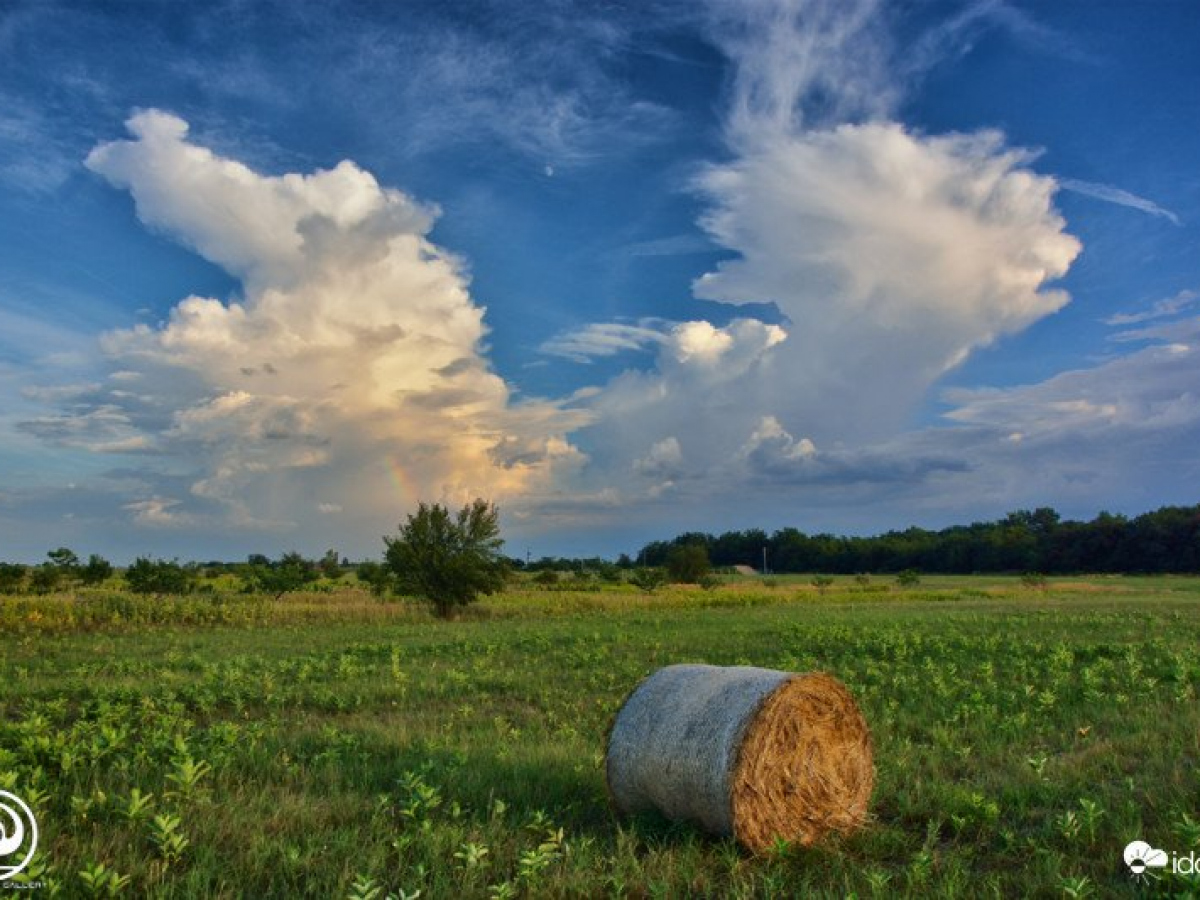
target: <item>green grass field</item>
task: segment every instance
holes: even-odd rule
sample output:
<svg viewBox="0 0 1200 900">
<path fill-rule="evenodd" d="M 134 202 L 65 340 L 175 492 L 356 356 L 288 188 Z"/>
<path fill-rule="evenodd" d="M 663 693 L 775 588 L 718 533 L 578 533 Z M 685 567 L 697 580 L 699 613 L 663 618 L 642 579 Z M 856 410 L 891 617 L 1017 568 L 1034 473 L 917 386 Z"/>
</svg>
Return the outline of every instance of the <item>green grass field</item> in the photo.
<svg viewBox="0 0 1200 900">
<path fill-rule="evenodd" d="M 486 600 L 449 623 L 402 602 L 380 603 L 352 587 L 269 600 L 234 595 L 142 600 L 106 589 L 74 597 L 0 598 L 0 787 L 27 799 L 37 813 L 43 839 L 28 878 L 44 885 L 36 896 L 291 897 L 502 897 L 1089 896 L 1200 895 L 1200 879 L 1167 872 L 1144 886 L 1133 882 L 1120 857 L 1135 837 L 1182 855 L 1200 848 L 1200 578 L 1095 578 L 1052 581 L 1044 592 L 1005 578 L 929 578 L 905 591 L 878 577 L 865 587 L 841 578 L 822 594 L 804 579 L 748 580 L 710 590 L 670 588 L 648 597 L 625 588 L 583 592 L 518 590 Z M 873 730 L 878 776 L 871 825 L 859 834 L 814 848 L 783 847 L 764 859 L 655 816 L 619 821 L 608 810 L 602 771 L 605 727 L 625 695 L 643 675 L 665 664 L 687 661 L 829 671 L 849 685 Z"/>
</svg>

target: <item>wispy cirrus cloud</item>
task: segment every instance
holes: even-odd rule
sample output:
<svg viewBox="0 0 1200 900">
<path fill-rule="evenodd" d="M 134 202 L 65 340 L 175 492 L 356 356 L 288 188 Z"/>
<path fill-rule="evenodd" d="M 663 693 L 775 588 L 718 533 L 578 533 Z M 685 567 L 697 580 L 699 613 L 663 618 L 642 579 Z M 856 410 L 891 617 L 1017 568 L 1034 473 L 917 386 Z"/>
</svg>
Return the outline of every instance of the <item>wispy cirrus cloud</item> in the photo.
<svg viewBox="0 0 1200 900">
<path fill-rule="evenodd" d="M 280 146 L 263 121 L 311 116 L 324 122 L 354 120 L 355 141 L 399 161 L 486 146 L 489 158 L 514 157 L 541 169 L 576 167 L 652 144 L 680 124 L 671 107 L 633 92 L 615 60 L 664 17 L 686 19 L 684 4 L 625 9 L 619 17 L 585 2 L 520 5 L 489 0 L 465 4 L 400 4 L 301 3 L 267 0 L 249 6 L 240 2 L 178 5 L 167 11 L 130 5 L 100 7 L 19 2 L 0 9 L 0 76 L 0 145 L 0 176 L 10 187 L 46 194 L 75 173 L 94 137 L 78 123 L 92 122 L 98 109 L 113 117 L 153 96 L 188 96 L 190 120 L 209 146 L 252 164 L 274 168 L 299 166 L 304 149 Z M 81 48 L 93 46 L 137 46 L 136 54 L 92 54 Z"/>
<path fill-rule="evenodd" d="M 47 194 L 59 188 L 78 167 L 78 157 L 73 153 L 65 135 L 43 112 L 32 107 L 21 99 L 0 91 L 0 179 L 8 188 L 31 194 Z"/>
<path fill-rule="evenodd" d="M 1105 202 L 1136 210 L 1157 217 L 1163 218 L 1177 226 L 1182 224 L 1179 218 L 1176 214 L 1152 201 L 1115 186 L 1067 178 L 1059 180 L 1058 184 L 1062 189 Z"/>
<path fill-rule="evenodd" d="M 711 242 L 700 234 L 680 234 L 666 237 L 636 242 L 624 246 L 620 251 L 630 256 L 639 257 L 679 256 L 703 253 L 710 253 L 715 249 Z"/>
<path fill-rule="evenodd" d="M 1019 7 L 1005 0 L 969 0 L 958 5 L 958 9 L 920 34 L 893 59 L 893 64 L 905 80 L 919 79 L 936 67 L 957 61 L 968 54 L 988 35 L 1000 32 L 1016 39 L 1021 45 L 1057 56 L 1083 61 L 1090 58 L 1078 45 L 1073 35 L 1050 27 Z"/>
<path fill-rule="evenodd" d="M 555 336 L 540 345 L 539 350 L 542 354 L 559 357 L 582 363 L 589 363 L 596 359 L 609 357 L 626 352 L 645 350 L 667 340 L 669 323 L 656 319 L 643 319 L 636 324 L 616 323 L 593 323 Z"/>
<path fill-rule="evenodd" d="M 473 27 L 463 29 L 461 19 L 442 15 L 434 5 L 404 12 L 404 29 L 386 27 L 393 13 L 382 7 L 374 11 L 367 26 L 347 32 L 338 24 L 346 65 L 332 68 L 338 91 L 351 97 L 367 92 L 377 95 L 377 121 L 404 130 L 406 153 L 430 153 L 452 146 L 498 145 L 535 161 L 551 175 L 557 167 L 581 165 L 652 143 L 678 124 L 671 108 L 630 92 L 628 84 L 610 71 L 611 63 L 667 12 L 651 7 L 624 10 L 622 16 L 610 16 L 586 3 L 569 2 L 524 6 L 483 1 L 472 12 Z M 682 17 L 686 8 L 672 6 Z"/>
<path fill-rule="evenodd" d="M 1185 289 L 1170 297 L 1156 301 L 1150 308 L 1138 312 L 1115 314 L 1103 320 L 1104 324 L 1112 326 L 1124 326 L 1173 317 L 1188 310 L 1200 300 L 1200 291 Z"/>
</svg>

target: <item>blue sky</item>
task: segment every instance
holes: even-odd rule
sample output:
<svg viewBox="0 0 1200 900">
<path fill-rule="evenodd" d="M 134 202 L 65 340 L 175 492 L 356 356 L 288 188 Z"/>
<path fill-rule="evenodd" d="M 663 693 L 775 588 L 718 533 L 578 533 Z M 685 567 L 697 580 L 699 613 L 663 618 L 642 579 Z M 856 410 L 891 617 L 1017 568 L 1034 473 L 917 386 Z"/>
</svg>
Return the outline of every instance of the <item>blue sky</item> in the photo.
<svg viewBox="0 0 1200 900">
<path fill-rule="evenodd" d="M 138 554 L 220 559 L 291 549 L 372 557 L 418 499 L 457 504 L 480 494 L 500 503 L 510 553 L 612 555 L 682 531 L 759 527 L 857 533 L 968 522 L 1042 504 L 1081 517 L 1197 501 L 1200 406 L 1200 17 L 1193 3 L 854 2 L 719 0 L 697 3 L 471 3 L 7 3 L 0 7 L 0 557 L 34 560 L 61 543 L 124 561 Z"/>
</svg>

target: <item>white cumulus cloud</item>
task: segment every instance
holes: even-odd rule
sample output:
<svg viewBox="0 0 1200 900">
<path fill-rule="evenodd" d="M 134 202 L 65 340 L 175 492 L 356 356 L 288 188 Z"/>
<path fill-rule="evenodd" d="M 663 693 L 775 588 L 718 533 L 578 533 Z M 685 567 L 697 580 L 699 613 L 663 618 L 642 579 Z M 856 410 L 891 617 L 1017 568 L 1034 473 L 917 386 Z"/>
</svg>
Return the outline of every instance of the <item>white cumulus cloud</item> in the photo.
<svg viewBox="0 0 1200 900">
<path fill-rule="evenodd" d="M 417 498 L 458 502 L 478 494 L 502 501 L 536 491 L 560 467 L 578 467 L 582 457 L 564 437 L 583 419 L 547 402 L 517 402 L 483 355 L 484 309 L 473 301 L 461 261 L 427 239 L 438 210 L 382 185 L 351 161 L 309 174 L 265 175 L 190 142 L 185 121 L 151 109 L 134 115 L 128 123 L 134 139 L 98 145 L 87 158 L 87 167 L 132 195 L 141 221 L 194 249 L 238 278 L 245 290 L 235 302 L 192 295 L 177 303 L 166 322 L 107 333 L 102 341 L 113 375 L 90 404 L 64 391 L 64 409 L 24 426 L 45 439 L 98 450 L 152 449 L 188 476 L 186 494 L 133 498 L 124 508 L 146 525 L 224 522 L 271 529 L 300 529 L 314 514 L 351 510 L 364 527 L 389 527 Z"/>
<path fill-rule="evenodd" d="M 645 456 L 634 461 L 634 468 L 638 473 L 652 477 L 661 477 L 671 475 L 683 461 L 682 449 L 678 440 L 672 436 L 664 439 L 653 444 Z"/>
<path fill-rule="evenodd" d="M 773 301 L 789 321 L 789 342 L 781 353 L 780 415 L 828 422 L 831 411 L 838 410 L 839 426 L 823 433 L 841 439 L 893 429 L 928 386 L 972 351 L 1061 308 L 1069 298 L 1051 283 L 1064 274 L 1081 248 L 1053 207 L 1054 180 L 1028 170 L 1029 154 L 1007 148 L 995 133 L 922 137 L 888 121 L 799 134 L 764 134 L 761 145 L 734 162 L 707 170 L 699 186 L 714 204 L 702 221 L 715 241 L 739 254 L 695 282 L 698 297 L 726 302 Z"/>
<path fill-rule="evenodd" d="M 702 169 L 693 185 L 707 206 L 698 223 L 731 256 L 695 279 L 692 290 L 698 299 L 729 304 L 772 304 L 782 315 L 782 326 L 745 318 L 722 328 L 702 320 L 660 328 L 661 337 L 598 325 L 578 330 L 562 346 L 658 348 L 652 365 L 622 373 L 587 401 L 601 423 L 586 433 L 597 466 L 618 471 L 670 437 L 686 452 L 674 478 L 681 489 L 690 479 L 715 495 L 771 472 L 793 481 L 853 477 L 869 481 L 878 458 L 853 452 L 891 438 L 908 426 L 913 411 L 935 383 L 972 353 L 1061 309 L 1070 299 L 1056 284 L 1082 249 L 1054 205 L 1056 180 L 1033 170 L 1036 153 L 1009 146 L 999 132 L 921 135 L 891 118 L 902 94 L 884 8 L 873 2 L 828 3 L 821 0 L 763 0 L 740 5 L 713 0 L 714 40 L 730 59 L 734 74 L 725 124 L 731 159 Z M 972 17 L 939 34 L 936 45 L 952 53 L 958 30 L 979 27 Z M 926 456 L 887 471 L 936 471 L 944 461 Z M 920 67 L 936 63 L 928 46 Z"/>
</svg>

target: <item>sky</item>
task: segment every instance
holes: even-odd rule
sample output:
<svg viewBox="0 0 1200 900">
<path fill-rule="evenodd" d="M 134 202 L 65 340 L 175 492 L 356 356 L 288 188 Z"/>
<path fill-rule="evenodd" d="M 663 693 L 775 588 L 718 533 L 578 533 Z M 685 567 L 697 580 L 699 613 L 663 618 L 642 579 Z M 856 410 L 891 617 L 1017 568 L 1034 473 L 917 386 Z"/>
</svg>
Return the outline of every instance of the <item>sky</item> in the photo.
<svg viewBox="0 0 1200 900">
<path fill-rule="evenodd" d="M 1200 502 L 1200 7 L 1188 1 L 1055 3 L 1008 0 L 816 0 L 333 2 L 71 2 L 0 0 L 0 558 L 34 562 L 59 545 L 112 558 L 234 559 L 293 550 L 373 558 L 418 503 L 497 502 L 509 554 L 612 556 L 682 532 L 761 528 L 859 534 L 996 519 L 1013 510 L 1051 505 L 1073 519 Z"/>
</svg>

